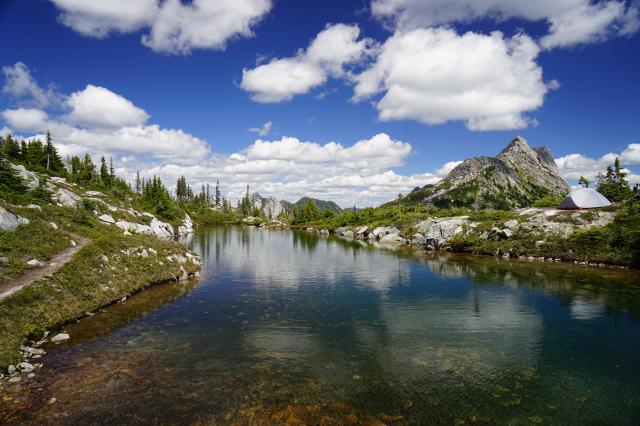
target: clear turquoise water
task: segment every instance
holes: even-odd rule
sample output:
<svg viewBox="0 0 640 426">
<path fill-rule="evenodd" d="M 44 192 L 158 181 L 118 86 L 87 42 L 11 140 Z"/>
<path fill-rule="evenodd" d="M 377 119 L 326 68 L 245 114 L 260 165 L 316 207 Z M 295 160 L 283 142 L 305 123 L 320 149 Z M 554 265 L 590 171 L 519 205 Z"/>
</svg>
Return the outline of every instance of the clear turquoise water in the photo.
<svg viewBox="0 0 640 426">
<path fill-rule="evenodd" d="M 32 405 L 9 418 L 12 423 L 135 424 L 377 424 L 573 424 L 640 425 L 640 283 L 636 274 L 551 264 L 529 264 L 466 256 L 442 256 L 391 251 L 313 234 L 229 227 L 203 229 L 184 242 L 206 260 L 199 282 L 164 285 L 144 292 L 65 329 L 73 336 L 69 342 L 49 349 L 41 374 L 23 390 Z M 55 405 L 45 404 L 51 396 L 59 399 Z"/>
</svg>

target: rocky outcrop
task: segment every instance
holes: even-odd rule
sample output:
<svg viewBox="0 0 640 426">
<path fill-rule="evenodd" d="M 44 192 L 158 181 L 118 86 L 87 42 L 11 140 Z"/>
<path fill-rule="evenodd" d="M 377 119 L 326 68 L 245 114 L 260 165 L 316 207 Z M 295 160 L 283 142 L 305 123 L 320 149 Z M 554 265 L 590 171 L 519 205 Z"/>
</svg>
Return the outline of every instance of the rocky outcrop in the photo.
<svg viewBox="0 0 640 426">
<path fill-rule="evenodd" d="M 26 186 L 30 189 L 35 189 L 39 184 L 39 176 L 32 172 L 27 170 L 23 165 L 12 165 L 11 166 L 23 180 Z"/>
<path fill-rule="evenodd" d="M 95 191 L 91 190 L 93 191 L 86 191 L 84 194 L 85 196 L 90 197 L 107 198 L 107 195 L 99 191 Z"/>
<path fill-rule="evenodd" d="M 272 219 L 278 217 L 284 210 L 282 203 L 278 199 L 274 197 L 270 197 L 266 198 L 262 197 L 257 193 L 253 193 L 250 197 L 250 201 L 252 208 L 258 209 L 262 212 L 268 217 Z"/>
<path fill-rule="evenodd" d="M 154 217 L 151 222 L 150 226 L 154 235 L 160 238 L 170 238 L 174 236 L 174 232 L 173 228 L 169 223 L 163 222 Z"/>
<path fill-rule="evenodd" d="M 417 233 L 412 237 L 412 241 L 418 241 L 422 240 L 421 235 L 424 239 L 424 244 L 428 250 L 434 250 L 443 248 L 456 236 L 464 233 L 464 227 L 468 222 L 468 216 L 460 216 L 456 217 L 447 217 L 428 220 L 421 222 L 417 225 Z"/>
<path fill-rule="evenodd" d="M 52 198 L 59 206 L 71 208 L 76 208 L 82 200 L 82 198 L 73 192 L 65 188 L 59 187 L 56 192 L 53 193 Z"/>
<path fill-rule="evenodd" d="M 533 202 L 547 194 L 564 195 L 571 189 L 561 176 L 549 149 L 545 147 L 531 149 L 524 138 L 517 137 L 495 157 L 476 157 L 465 160 L 457 166 L 438 184 L 411 192 L 407 198 L 410 202 L 421 202 L 443 207 L 468 207 L 476 209 L 510 209 L 530 206 Z"/>
<path fill-rule="evenodd" d="M 116 222 L 113 217 L 107 214 L 102 214 L 97 218 L 103 222 L 110 224 L 115 224 Z"/>
<path fill-rule="evenodd" d="M 591 211 L 586 221 L 582 212 L 572 212 L 560 211 L 553 209 L 537 209 L 531 208 L 522 210 L 519 212 L 521 216 L 526 216 L 526 219 L 519 223 L 518 228 L 542 234 L 551 234 L 566 237 L 570 235 L 578 229 L 588 229 L 592 227 L 601 227 L 605 226 L 613 221 L 615 217 L 615 212 L 597 211 Z"/>
<path fill-rule="evenodd" d="M 379 239 L 379 242 L 383 244 L 402 244 L 406 242 L 406 239 L 401 236 L 400 236 L 399 232 L 397 233 L 393 233 L 387 234 L 383 236 Z"/>
<path fill-rule="evenodd" d="M 29 220 L 28 219 L 12 213 L 1 207 L 0 208 L 0 229 L 4 231 L 11 231 L 15 230 L 18 226 L 22 225 L 29 224 Z"/>
<path fill-rule="evenodd" d="M 179 226 L 177 231 L 177 235 L 182 236 L 189 234 L 194 232 L 193 226 L 193 222 L 188 214 L 185 214 L 185 216 L 183 220 L 182 225 Z"/>
<path fill-rule="evenodd" d="M 372 232 L 372 234 L 377 238 L 381 238 L 387 235 L 394 234 L 398 234 L 401 232 L 400 231 L 397 227 L 393 226 L 383 226 L 375 228 Z"/>
<path fill-rule="evenodd" d="M 115 225 L 125 231 L 132 234 L 134 233 L 155 236 L 161 238 L 169 238 L 174 236 L 173 228 L 170 224 L 163 222 L 152 216 L 152 219 L 149 225 L 143 224 L 122 220 L 115 222 Z"/>
</svg>

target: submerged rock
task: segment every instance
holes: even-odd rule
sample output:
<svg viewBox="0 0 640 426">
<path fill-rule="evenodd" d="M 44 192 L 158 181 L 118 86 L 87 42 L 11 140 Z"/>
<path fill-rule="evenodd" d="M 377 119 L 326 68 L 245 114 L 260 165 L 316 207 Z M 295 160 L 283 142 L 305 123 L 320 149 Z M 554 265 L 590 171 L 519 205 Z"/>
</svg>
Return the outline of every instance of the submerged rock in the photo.
<svg viewBox="0 0 640 426">
<path fill-rule="evenodd" d="M 51 342 L 57 343 L 60 342 L 67 340 L 71 337 L 70 336 L 68 333 L 60 333 L 51 338 Z"/>
<path fill-rule="evenodd" d="M 17 365 L 17 366 L 20 371 L 26 373 L 30 373 L 35 370 L 35 367 L 31 364 L 27 362 L 22 362 Z"/>
</svg>

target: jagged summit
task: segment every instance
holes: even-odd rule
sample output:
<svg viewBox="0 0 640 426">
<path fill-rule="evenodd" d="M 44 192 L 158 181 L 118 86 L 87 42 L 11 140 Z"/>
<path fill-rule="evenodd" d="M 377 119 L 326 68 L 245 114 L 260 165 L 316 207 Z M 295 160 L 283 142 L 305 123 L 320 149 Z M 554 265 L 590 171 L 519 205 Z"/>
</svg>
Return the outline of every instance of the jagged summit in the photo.
<svg viewBox="0 0 640 426">
<path fill-rule="evenodd" d="M 464 161 L 456 167 L 440 182 L 432 187 L 425 187 L 408 195 L 410 201 L 427 203 L 442 207 L 469 207 L 477 209 L 508 209 L 528 206 L 541 197 L 548 194 L 564 195 L 570 190 L 569 186 L 560 175 L 550 150 L 545 147 L 531 148 L 524 137 L 517 136 L 495 157 L 474 157 Z"/>
</svg>

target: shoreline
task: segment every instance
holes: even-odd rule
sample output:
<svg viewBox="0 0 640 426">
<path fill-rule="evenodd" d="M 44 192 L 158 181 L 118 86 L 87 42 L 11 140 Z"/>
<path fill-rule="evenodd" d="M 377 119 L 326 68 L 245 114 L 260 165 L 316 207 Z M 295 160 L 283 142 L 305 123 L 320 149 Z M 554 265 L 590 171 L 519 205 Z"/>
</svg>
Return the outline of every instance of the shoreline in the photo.
<svg viewBox="0 0 640 426">
<path fill-rule="evenodd" d="M 640 271 L 640 269 L 631 267 L 629 265 L 611 264 L 600 262 L 581 261 L 576 259 L 558 257 L 540 256 L 533 256 L 525 254 L 504 256 L 506 253 L 493 254 L 470 250 L 454 250 L 451 245 L 446 245 L 444 249 L 427 250 L 423 245 L 413 243 L 409 238 L 402 238 L 406 241 L 388 241 L 384 242 L 377 239 L 372 240 L 367 238 L 352 236 L 345 236 L 335 232 L 341 228 L 330 229 L 326 227 L 311 226 L 279 225 L 272 227 L 268 225 L 264 226 L 261 224 L 251 224 L 240 221 L 234 224 L 238 226 L 246 226 L 271 230 L 287 230 L 303 232 L 311 232 L 321 237 L 331 235 L 344 241 L 360 242 L 373 247 L 380 247 L 393 250 L 404 249 L 410 249 L 416 252 L 435 253 L 452 253 L 470 255 L 489 258 L 493 258 L 511 261 L 517 261 L 525 263 L 547 263 L 582 266 L 596 268 L 604 268 L 620 270 Z M 344 228 L 355 229 L 367 226 L 352 226 Z M 392 228 L 393 224 L 379 227 Z"/>
<path fill-rule="evenodd" d="M 60 330 L 69 324 L 88 316 L 105 307 L 125 300 L 132 295 L 154 286 L 198 277 L 201 266 L 201 259 L 176 241 L 141 235 L 124 236 L 110 231 L 108 235 L 97 238 L 78 252 L 70 261 L 53 274 L 30 284 L 0 302 L 0 376 L 9 379 L 17 374 L 7 374 L 7 367 L 27 361 L 23 355 L 31 353 L 26 344 L 32 345 L 42 340 L 40 336 L 48 336 L 52 330 Z M 24 373 L 31 374 L 33 365 L 25 365 Z"/>
</svg>

